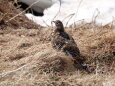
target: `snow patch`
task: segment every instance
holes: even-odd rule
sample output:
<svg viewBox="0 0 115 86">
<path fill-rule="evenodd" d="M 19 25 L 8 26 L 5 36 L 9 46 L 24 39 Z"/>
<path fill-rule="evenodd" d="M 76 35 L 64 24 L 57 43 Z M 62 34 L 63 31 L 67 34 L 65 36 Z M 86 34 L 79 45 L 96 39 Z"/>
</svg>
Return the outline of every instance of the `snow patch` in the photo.
<svg viewBox="0 0 115 86">
<path fill-rule="evenodd" d="M 68 16 L 69 15 L 77 12 L 78 11 L 77 15 L 73 16 L 74 17 L 70 20 L 68 25 L 70 25 L 76 21 L 78 21 L 84 19 L 86 20 L 84 21 L 91 22 L 93 18 L 97 16 L 96 21 L 99 24 L 106 24 L 110 22 L 114 19 L 115 15 L 115 0 L 82 0 L 82 3 L 81 0 L 61 0 L 62 2 L 62 4 L 60 12 L 56 18 L 55 17 L 55 21 L 57 19 L 62 20 Z M 49 8 L 44 11 L 44 14 L 46 14 L 42 17 L 36 17 L 34 16 L 29 14 L 29 15 L 27 14 L 28 17 L 33 20 L 39 24 L 44 26 L 51 25 L 51 22 L 54 17 L 57 13 L 59 9 L 59 0 L 53 0 L 53 5 Z M 66 23 L 69 18 L 69 16 L 64 22 L 63 20 L 64 24 L 66 24 Z M 81 5 L 80 3 L 81 1 Z M 80 8 L 79 6 L 80 4 Z"/>
</svg>

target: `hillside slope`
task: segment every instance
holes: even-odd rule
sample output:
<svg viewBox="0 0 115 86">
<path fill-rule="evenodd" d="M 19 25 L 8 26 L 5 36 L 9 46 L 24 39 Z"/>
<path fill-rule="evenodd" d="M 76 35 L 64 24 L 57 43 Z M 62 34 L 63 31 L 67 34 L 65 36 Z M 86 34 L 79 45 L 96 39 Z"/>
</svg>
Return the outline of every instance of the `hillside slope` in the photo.
<svg viewBox="0 0 115 86">
<path fill-rule="evenodd" d="M 98 26 L 92 23 L 87 23 L 81 22 L 74 27 L 72 27 L 66 28 L 66 31 L 73 36 L 79 47 L 81 52 L 85 57 L 87 59 L 86 62 L 89 66 L 92 72 L 91 74 L 88 74 L 73 67 L 72 62 L 69 57 L 65 56 L 62 52 L 56 52 L 56 51 L 52 49 L 51 42 L 51 37 L 53 32 L 53 28 L 51 27 L 43 27 L 39 25 L 36 24 L 30 20 L 26 18 L 24 14 L 20 14 L 21 12 L 20 9 L 16 9 L 12 4 L 13 3 L 6 0 L 2 2 L 0 2 L 0 86 L 115 86 L 115 29 L 114 22 L 104 26 Z M 17 16 L 19 14 L 21 15 Z"/>
</svg>

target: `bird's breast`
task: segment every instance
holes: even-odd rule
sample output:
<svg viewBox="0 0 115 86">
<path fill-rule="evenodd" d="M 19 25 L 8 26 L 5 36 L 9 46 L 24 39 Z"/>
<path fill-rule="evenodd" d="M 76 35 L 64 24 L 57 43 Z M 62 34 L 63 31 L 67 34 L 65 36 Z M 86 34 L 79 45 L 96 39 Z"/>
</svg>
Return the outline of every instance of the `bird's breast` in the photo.
<svg viewBox="0 0 115 86">
<path fill-rule="evenodd" d="M 57 35 L 56 37 L 55 35 L 52 41 L 53 47 L 56 49 L 60 50 L 65 44 L 66 43 L 64 38 L 60 36 Z"/>
</svg>

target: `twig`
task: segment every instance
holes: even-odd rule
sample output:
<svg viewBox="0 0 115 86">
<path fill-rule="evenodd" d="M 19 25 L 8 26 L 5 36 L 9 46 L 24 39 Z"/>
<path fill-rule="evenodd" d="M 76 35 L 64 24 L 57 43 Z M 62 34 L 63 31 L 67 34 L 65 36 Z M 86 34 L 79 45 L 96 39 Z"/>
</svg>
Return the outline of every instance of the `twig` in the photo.
<svg viewBox="0 0 115 86">
<path fill-rule="evenodd" d="M 49 26 L 42 18 L 43 23 L 47 25 L 46 26 L 50 27 Z"/>
<path fill-rule="evenodd" d="M 67 26 L 69 22 L 75 14 L 76 13 L 74 13 L 70 15 L 70 17 L 67 22 L 65 26 L 66 27 Z"/>
<path fill-rule="evenodd" d="M 31 4 L 30 6 L 20 13 L 13 17 L 7 21 L 6 22 L 6 23 L 14 19 L 25 12 L 29 9 L 34 5 L 39 2 L 41 2 L 39 1 L 41 0 L 37 1 Z"/>
<path fill-rule="evenodd" d="M 0 74 L 0 78 L 2 78 L 6 76 L 7 75 L 11 74 L 12 73 L 20 70 L 30 64 L 25 64 L 27 65 L 24 65 L 14 70 L 10 71 Z"/>
<path fill-rule="evenodd" d="M 82 20 L 78 20 L 74 22 L 76 26 L 77 21 L 78 22 L 84 22 L 84 19 L 80 19 Z M 70 25 L 73 26 L 73 24 Z M 83 24 L 82 26 L 84 26 Z M 79 28 L 80 28 L 80 27 L 79 26 Z"/>
<path fill-rule="evenodd" d="M 5 24 L 5 20 L 4 19 L 8 13 L 5 13 L 0 20 L 0 25 L 1 25 Z"/>
<path fill-rule="evenodd" d="M 100 13 L 100 12 L 97 8 L 93 15 L 92 20 L 92 21 L 94 25 L 97 18 Z M 95 13 L 95 12 L 97 12 L 96 16 Z"/>
<path fill-rule="evenodd" d="M 3 20 L 4 18 L 8 13 L 5 13 L 1 19 L 0 20 Z"/>
<path fill-rule="evenodd" d="M 65 21 L 64 20 L 72 15 L 75 15 L 75 13 L 73 13 L 68 15 L 61 21 Z"/>
<path fill-rule="evenodd" d="M 81 5 L 81 3 L 84 1 L 82 0 L 81 0 L 78 6 L 77 10 L 75 14 L 76 14 L 75 17 L 76 18 L 79 11 L 79 9 Z M 75 24 L 75 19 L 74 21 L 74 26 Z"/>
<path fill-rule="evenodd" d="M 57 13 L 52 20 L 52 21 L 57 17 L 60 12 L 61 6 L 61 0 L 59 0 L 60 4 L 60 5 L 59 9 Z"/>
<path fill-rule="evenodd" d="M 115 20 L 114 16 L 111 23 L 111 29 L 113 27 Z"/>
</svg>

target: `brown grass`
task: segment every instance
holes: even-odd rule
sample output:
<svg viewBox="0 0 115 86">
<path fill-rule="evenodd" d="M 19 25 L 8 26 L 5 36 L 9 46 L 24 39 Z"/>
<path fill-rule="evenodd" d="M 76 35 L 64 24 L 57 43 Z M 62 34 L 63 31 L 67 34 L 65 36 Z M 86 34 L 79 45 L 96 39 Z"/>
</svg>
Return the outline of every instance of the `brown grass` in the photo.
<svg viewBox="0 0 115 86">
<path fill-rule="evenodd" d="M 20 13 L 20 11 L 13 7 L 13 6 L 10 1 L 9 3 L 3 2 L 5 3 L 0 3 L 0 18 L 3 22 L 0 22 L 0 86 L 115 86 L 115 56 L 113 53 L 115 50 L 115 26 L 111 24 L 110 24 L 103 26 L 98 26 L 94 24 L 90 23 L 91 24 L 85 23 L 80 23 L 74 27 L 72 29 L 71 27 L 67 28 L 66 29 L 67 32 L 72 35 L 75 40 L 76 41 L 81 52 L 85 57 L 87 59 L 86 63 L 88 64 L 90 69 L 92 70 L 92 74 L 88 74 L 83 71 L 78 70 L 74 67 L 70 57 L 66 56 L 61 52 L 56 52 L 56 51 L 52 49 L 50 41 L 51 39 L 51 35 L 54 29 L 50 27 L 46 28 L 42 27 L 27 19 L 23 14 L 19 16 L 15 19 L 11 21 L 6 23 L 9 19 L 16 15 Z M 2 5 L 7 5 L 5 4 L 9 5 L 7 7 Z"/>
</svg>

